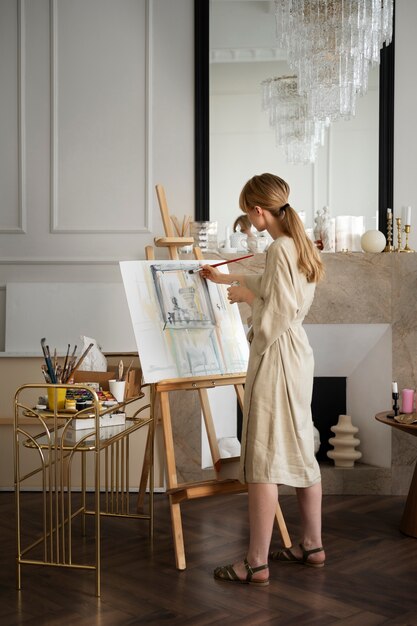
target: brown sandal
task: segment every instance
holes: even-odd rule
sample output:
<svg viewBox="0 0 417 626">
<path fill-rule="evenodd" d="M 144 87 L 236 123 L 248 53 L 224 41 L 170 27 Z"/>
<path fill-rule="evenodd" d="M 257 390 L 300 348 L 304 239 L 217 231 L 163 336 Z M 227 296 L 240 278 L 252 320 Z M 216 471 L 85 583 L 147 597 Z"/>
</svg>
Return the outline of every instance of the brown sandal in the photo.
<svg viewBox="0 0 417 626">
<path fill-rule="evenodd" d="M 290 548 L 286 548 L 273 552 L 269 552 L 269 559 L 273 561 L 277 561 L 281 563 L 295 563 L 311 567 L 320 568 L 324 566 L 325 560 L 320 562 L 314 563 L 308 560 L 309 556 L 312 554 L 324 551 L 324 547 L 315 548 L 310 550 L 306 550 L 303 544 L 299 544 L 302 551 L 302 556 L 298 557 L 291 552 Z"/>
<path fill-rule="evenodd" d="M 252 568 L 249 564 L 245 557 L 244 564 L 247 572 L 246 579 L 240 579 L 236 573 L 232 564 L 218 567 L 214 571 L 214 579 L 226 582 L 231 582 L 243 584 L 248 584 L 260 586 L 265 586 L 269 585 L 269 578 L 265 580 L 253 580 L 252 577 L 257 572 L 268 568 L 268 564 L 266 564 Z"/>
</svg>

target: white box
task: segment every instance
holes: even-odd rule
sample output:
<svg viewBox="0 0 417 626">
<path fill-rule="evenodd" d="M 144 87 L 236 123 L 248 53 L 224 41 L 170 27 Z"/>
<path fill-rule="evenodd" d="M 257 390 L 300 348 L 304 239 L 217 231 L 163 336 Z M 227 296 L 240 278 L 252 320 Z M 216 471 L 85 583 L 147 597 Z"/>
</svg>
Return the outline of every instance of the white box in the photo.
<svg viewBox="0 0 417 626">
<path fill-rule="evenodd" d="M 103 427 L 124 425 L 126 420 L 126 415 L 124 411 L 120 413 L 112 413 L 104 415 L 100 417 L 100 428 Z M 95 429 L 95 418 L 90 417 L 88 418 L 72 418 L 72 429 L 75 430 Z"/>
<path fill-rule="evenodd" d="M 64 444 L 71 445 L 75 444 L 83 440 L 84 445 L 95 445 L 95 429 L 81 429 L 75 430 L 72 428 L 67 428 L 65 435 Z M 107 426 L 100 429 L 99 437 L 102 442 L 118 435 L 124 430 L 124 424 Z"/>
</svg>

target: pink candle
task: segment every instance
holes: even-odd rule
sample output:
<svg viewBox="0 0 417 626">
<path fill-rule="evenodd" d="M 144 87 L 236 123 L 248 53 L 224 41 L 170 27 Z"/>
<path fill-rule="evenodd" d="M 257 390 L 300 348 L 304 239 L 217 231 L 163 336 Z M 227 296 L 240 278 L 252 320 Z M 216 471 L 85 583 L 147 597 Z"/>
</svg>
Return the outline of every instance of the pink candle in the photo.
<svg viewBox="0 0 417 626">
<path fill-rule="evenodd" d="M 410 389 L 403 389 L 402 392 L 402 412 L 405 413 L 411 413 L 413 412 L 414 404 L 414 390 Z"/>
</svg>

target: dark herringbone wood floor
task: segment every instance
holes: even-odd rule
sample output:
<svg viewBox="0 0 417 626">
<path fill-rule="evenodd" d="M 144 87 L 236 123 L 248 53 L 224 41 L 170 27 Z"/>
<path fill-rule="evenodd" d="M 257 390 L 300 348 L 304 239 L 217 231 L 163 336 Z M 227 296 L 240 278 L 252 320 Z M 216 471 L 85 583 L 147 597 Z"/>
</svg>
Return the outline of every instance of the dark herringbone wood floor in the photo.
<svg viewBox="0 0 417 626">
<path fill-rule="evenodd" d="M 44 625 L 110 626 L 144 624 L 181 626 L 294 624 L 301 625 L 417 625 L 417 540 L 402 535 L 397 529 L 405 499 L 401 497 L 360 496 L 325 496 L 324 501 L 324 538 L 328 560 L 323 570 L 291 565 L 271 564 L 271 586 L 262 588 L 221 583 L 212 580 L 212 570 L 216 565 L 229 562 L 242 554 L 247 541 L 246 495 L 224 496 L 188 502 L 182 506 L 188 568 L 182 572 L 175 570 L 167 499 L 165 495 L 156 496 L 155 545 L 152 553 L 146 540 L 146 523 L 129 520 L 104 519 L 102 525 L 102 599 L 95 598 L 92 573 L 26 566 L 23 570 L 23 589 L 18 593 L 15 588 L 15 567 L 14 497 L 12 493 L 0 493 L 0 624 L 6 626 L 17 624 Z M 295 496 L 282 496 L 281 503 L 292 537 L 297 538 L 299 528 Z M 24 494 L 26 504 L 36 506 L 37 494 Z"/>
</svg>

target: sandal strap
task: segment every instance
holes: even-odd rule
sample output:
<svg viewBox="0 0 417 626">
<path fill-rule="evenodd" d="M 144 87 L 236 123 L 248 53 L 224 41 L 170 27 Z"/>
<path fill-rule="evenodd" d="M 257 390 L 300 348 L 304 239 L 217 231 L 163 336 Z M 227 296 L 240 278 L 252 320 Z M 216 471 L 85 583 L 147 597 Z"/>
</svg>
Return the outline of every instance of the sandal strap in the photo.
<svg viewBox="0 0 417 626">
<path fill-rule="evenodd" d="M 308 550 L 305 549 L 304 545 L 300 543 L 299 545 L 303 553 L 303 561 L 305 561 L 307 560 L 309 555 L 323 551 L 324 551 L 324 548 L 322 547 L 315 548 Z"/>
<path fill-rule="evenodd" d="M 289 563 L 301 561 L 292 552 L 290 548 L 283 548 L 277 551 L 273 551 L 269 553 L 269 558 L 274 561 L 289 562 Z"/>
<path fill-rule="evenodd" d="M 238 581 L 240 580 L 235 571 L 231 563 L 230 565 L 227 565 L 216 568 L 215 572 L 219 578 L 221 578 L 224 580 L 233 580 Z"/>
<path fill-rule="evenodd" d="M 260 566 L 254 567 L 251 566 L 248 562 L 246 558 L 244 560 L 244 564 L 247 572 L 247 576 L 246 580 L 250 581 L 254 573 L 267 569 L 268 569 L 269 565 L 268 564 L 264 564 Z"/>
</svg>

